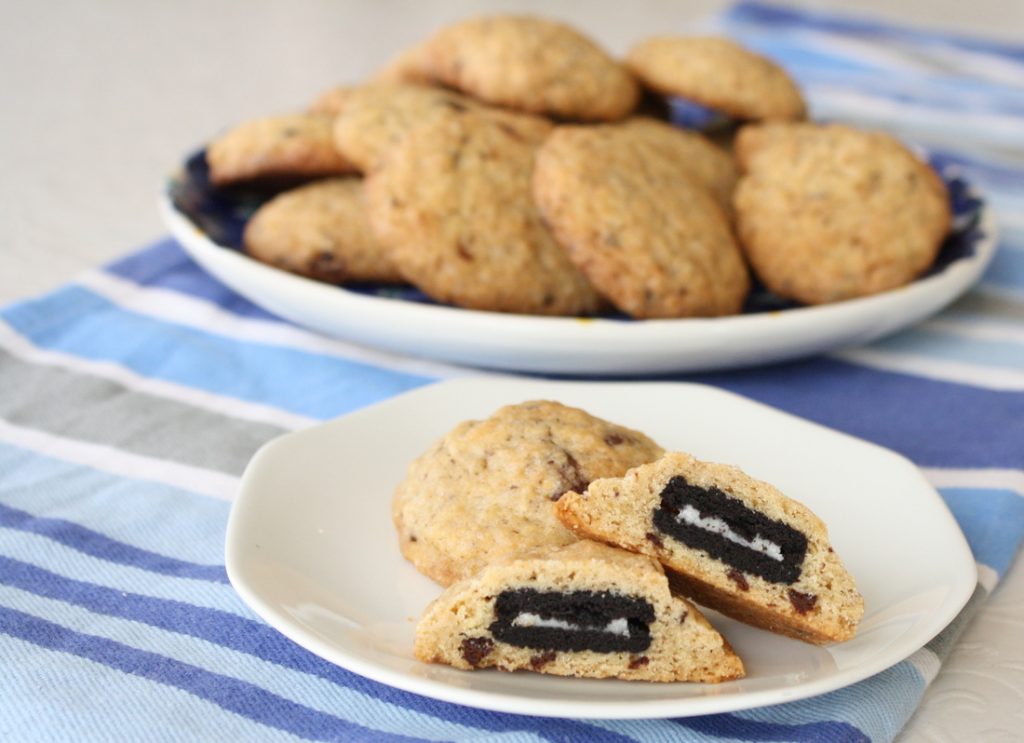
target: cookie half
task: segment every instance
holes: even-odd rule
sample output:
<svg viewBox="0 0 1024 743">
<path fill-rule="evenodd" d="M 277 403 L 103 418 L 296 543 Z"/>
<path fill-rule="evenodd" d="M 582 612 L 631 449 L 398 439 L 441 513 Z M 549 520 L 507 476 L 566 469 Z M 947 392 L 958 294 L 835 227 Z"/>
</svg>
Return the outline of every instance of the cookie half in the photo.
<svg viewBox="0 0 1024 743">
<path fill-rule="evenodd" d="M 534 194 L 539 210 L 561 246 L 594 286 L 622 311 L 637 318 L 663 318 L 738 314 L 749 289 L 748 273 L 726 216 L 709 190 L 680 167 L 677 157 L 664 157 L 654 145 L 638 146 L 639 137 L 625 135 L 624 130 L 614 125 L 558 127 L 539 150 L 533 180 Z"/>
<path fill-rule="evenodd" d="M 425 574 L 443 585 L 471 575 L 488 563 L 540 547 L 565 545 L 576 539 L 555 517 L 552 503 L 569 490 L 584 488 L 594 478 L 623 475 L 631 467 L 656 459 L 663 450 L 643 434 L 592 416 L 585 411 L 548 401 L 532 401 L 502 408 L 487 419 L 461 423 L 410 465 L 405 478 L 397 488 L 393 500 L 393 516 L 403 555 Z"/>
<path fill-rule="evenodd" d="M 781 67 L 770 60 L 726 38 L 689 36 L 661 36 L 648 39 L 632 47 L 626 58 L 626 65 L 644 86 L 663 95 L 680 97 L 743 120 L 797 120 L 806 118 L 806 106 L 798 87 Z"/>
<path fill-rule="evenodd" d="M 951 218 L 947 189 L 933 169 L 890 135 L 838 125 L 774 124 L 743 127 L 736 141 L 736 154 L 744 173 L 734 193 L 738 235 L 750 263 L 765 285 L 778 295 L 809 304 L 820 304 L 870 295 L 907 284 L 932 265 L 950 228 Z"/>
<path fill-rule="evenodd" d="M 244 250 L 256 259 L 294 273 L 330 283 L 375 282 L 397 283 L 402 278 L 373 235 L 366 214 L 363 181 L 357 178 L 335 178 L 316 182 L 284 192 L 262 205 L 245 226 L 243 238 Z"/>
<path fill-rule="evenodd" d="M 693 605 L 672 595 L 661 567 L 647 558 L 588 541 L 584 541 L 484 568 L 477 576 L 453 585 L 427 608 L 417 626 L 414 650 L 417 659 L 467 670 L 494 667 L 507 671 L 526 670 L 565 676 L 670 682 L 677 681 L 719 682 L 743 677 L 745 669 L 729 645 Z"/>
<path fill-rule="evenodd" d="M 367 179 L 371 223 L 404 277 L 436 300 L 474 309 L 549 315 L 593 314 L 602 305 L 599 295 L 572 263 L 542 223 L 531 193 L 531 177 L 537 148 L 551 127 L 538 117 L 505 113 L 500 117 L 467 109 L 433 116 L 407 133 L 387 158 L 386 166 L 374 170 Z"/>
<path fill-rule="evenodd" d="M 206 150 L 206 160 L 210 170 L 211 181 L 218 186 L 245 181 L 297 182 L 314 178 L 351 173 L 355 171 L 354 166 L 335 150 L 332 130 L 333 116 L 321 113 L 302 113 L 261 118 L 240 124 L 209 143 Z"/>
<path fill-rule="evenodd" d="M 671 453 L 656 461 L 633 469 L 623 477 L 593 481 L 586 491 L 566 493 L 556 506 L 559 519 L 582 538 L 598 539 L 656 559 L 664 565 L 674 588 L 696 602 L 753 625 L 816 644 L 852 639 L 865 608 L 854 582 L 829 544 L 826 526 L 810 510 L 767 483 L 753 479 L 735 467 L 699 461 L 686 453 Z"/>
<path fill-rule="evenodd" d="M 528 112 L 575 120 L 608 121 L 623 118 L 637 105 L 639 88 L 627 70 L 588 38 L 566 24 L 531 16 L 495 15 L 465 20 L 442 29 L 425 44 L 423 59 L 431 77 L 488 103 Z"/>
</svg>

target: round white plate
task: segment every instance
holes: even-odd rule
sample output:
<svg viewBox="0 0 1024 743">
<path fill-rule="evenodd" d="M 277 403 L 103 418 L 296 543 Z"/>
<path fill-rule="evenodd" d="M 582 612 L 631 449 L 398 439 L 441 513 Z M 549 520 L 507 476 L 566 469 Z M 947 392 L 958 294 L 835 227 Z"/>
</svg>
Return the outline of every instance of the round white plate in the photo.
<svg viewBox="0 0 1024 743">
<path fill-rule="evenodd" d="M 584 319 L 530 316 L 476 311 L 397 298 L 387 288 L 371 294 L 316 282 L 254 261 L 236 249 L 240 228 L 253 201 L 224 197 L 209 188 L 200 154 L 190 159 L 185 170 L 172 180 L 160 203 L 162 217 L 175 238 L 204 269 L 246 298 L 275 314 L 328 335 L 395 352 L 494 369 L 589 376 L 651 374 L 749 366 L 802 357 L 850 345 L 868 342 L 913 324 L 937 312 L 976 282 L 992 257 L 996 245 L 994 216 L 952 169 L 940 167 L 950 188 L 956 221 L 954 236 L 933 272 L 907 286 L 870 297 L 821 306 L 793 308 L 726 317 L 634 321 L 609 318 Z M 208 235 L 216 231 L 219 244 Z"/>
<path fill-rule="evenodd" d="M 482 708 L 531 715 L 602 718 L 643 718 L 700 715 L 784 702 L 830 691 L 878 673 L 918 650 L 956 616 L 976 587 L 976 564 L 963 536 L 939 495 L 910 462 L 895 453 L 712 387 L 671 383 L 612 384 L 474 378 L 431 385 L 328 423 L 281 437 L 260 450 L 247 468 L 227 526 L 226 563 L 229 578 L 247 604 L 284 635 L 321 657 L 377 681 L 434 698 Z M 812 646 L 707 613 L 746 663 L 747 678 L 718 685 L 571 679 L 524 672 L 466 671 L 418 662 L 412 656 L 415 621 L 441 589 L 403 560 L 391 521 L 390 497 L 410 461 L 462 419 L 485 417 L 502 405 L 538 398 L 555 399 L 647 433 L 668 448 L 690 451 L 700 458 L 735 464 L 809 506 L 828 524 L 833 544 L 864 595 L 867 610 L 855 640 L 828 647 Z"/>
</svg>

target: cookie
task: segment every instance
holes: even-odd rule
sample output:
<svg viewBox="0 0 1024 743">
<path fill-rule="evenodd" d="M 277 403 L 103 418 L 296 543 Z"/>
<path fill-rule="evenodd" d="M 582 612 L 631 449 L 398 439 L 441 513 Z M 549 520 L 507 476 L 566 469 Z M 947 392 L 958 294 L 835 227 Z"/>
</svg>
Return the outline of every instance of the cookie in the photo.
<svg viewBox="0 0 1024 743">
<path fill-rule="evenodd" d="M 615 126 L 559 126 L 539 150 L 533 181 L 535 199 L 546 222 L 574 262 L 600 292 L 624 312 L 638 318 L 732 315 L 740 310 L 750 285 L 747 272 L 725 215 L 708 190 L 688 176 L 672 158 L 652 157 L 651 147 L 638 147 Z"/>
<path fill-rule="evenodd" d="M 567 492 L 555 507 L 560 520 L 582 538 L 597 539 L 658 560 L 665 566 L 673 587 L 698 603 L 755 626 L 816 644 L 852 639 L 865 607 L 853 580 L 830 545 L 826 525 L 805 506 L 788 498 L 770 484 L 756 480 L 734 467 L 700 461 L 685 453 L 670 453 L 655 462 L 632 469 L 624 477 L 595 480 L 585 491 Z"/>
<path fill-rule="evenodd" d="M 729 645 L 693 605 L 672 595 L 662 569 L 651 560 L 593 542 L 583 541 L 564 547 L 548 549 L 531 556 L 485 567 L 477 576 L 453 585 L 427 608 L 416 629 L 414 653 L 422 661 L 447 664 L 465 670 L 496 667 L 504 671 L 528 670 L 553 675 L 665 682 L 690 681 L 714 683 L 743 677 L 744 667 Z"/>
<path fill-rule="evenodd" d="M 425 44 L 423 58 L 431 77 L 486 102 L 528 112 L 581 121 L 609 121 L 623 118 L 637 105 L 640 90 L 627 70 L 589 39 L 565 24 L 530 16 L 495 15 L 462 21 L 442 29 Z"/>
<path fill-rule="evenodd" d="M 553 504 L 565 491 L 584 488 L 593 479 L 624 474 L 630 467 L 658 458 L 662 450 L 645 435 L 590 415 L 585 411 L 548 401 L 531 401 L 502 408 L 487 419 L 461 423 L 410 465 L 406 477 L 396 490 L 393 501 L 393 516 L 403 555 L 421 571 L 444 586 L 471 575 L 488 563 L 541 547 L 566 545 L 576 538 L 554 518 Z"/>
<path fill-rule="evenodd" d="M 366 216 L 363 181 L 356 178 L 335 178 L 315 182 L 280 194 L 260 207 L 246 225 L 243 238 L 245 250 L 254 258 L 287 271 L 330 283 L 372 282 L 400 282 L 401 277 L 375 239 Z"/>
<path fill-rule="evenodd" d="M 506 113 L 500 118 L 468 110 L 433 116 L 407 134 L 388 157 L 386 166 L 373 171 L 367 180 L 370 221 L 403 276 L 436 300 L 473 309 L 551 315 L 576 315 L 593 313 L 602 305 L 599 295 L 563 252 L 542 223 L 532 198 L 530 180 L 537 147 L 551 126 L 540 118 Z"/>
<path fill-rule="evenodd" d="M 336 116 L 343 112 L 352 94 L 358 88 L 351 86 L 344 85 L 334 87 L 324 91 L 311 103 L 308 109 L 309 113 L 322 114 L 332 116 Z"/>
<path fill-rule="evenodd" d="M 806 118 L 806 105 L 797 86 L 783 69 L 770 60 L 725 38 L 713 37 L 660 36 L 648 39 L 634 46 L 627 55 L 626 64 L 642 85 L 664 95 L 681 97 L 743 120 L 797 120 Z"/>
<path fill-rule="evenodd" d="M 883 133 L 862 131 L 839 125 L 775 124 L 743 128 L 737 138 L 737 157 L 745 171 L 734 195 L 738 234 L 753 269 L 766 286 L 776 294 L 807 304 L 819 304 L 866 296 L 907 284 L 932 265 L 951 224 L 948 192 L 937 174 L 896 139 Z"/>
<path fill-rule="evenodd" d="M 333 117 L 325 114 L 305 113 L 268 117 L 246 122 L 230 130 L 210 143 L 206 150 L 206 160 L 210 170 L 211 181 L 216 185 L 225 185 L 245 181 L 298 181 L 353 172 L 355 168 L 335 150 L 332 129 Z"/>
<path fill-rule="evenodd" d="M 336 148 L 347 159 L 356 164 L 362 172 L 367 173 L 377 167 L 411 129 L 422 124 L 435 114 L 481 108 L 477 102 L 456 92 L 440 88 L 406 84 L 381 84 L 364 86 L 353 92 L 348 98 L 346 108 L 334 122 L 334 139 Z"/>
</svg>

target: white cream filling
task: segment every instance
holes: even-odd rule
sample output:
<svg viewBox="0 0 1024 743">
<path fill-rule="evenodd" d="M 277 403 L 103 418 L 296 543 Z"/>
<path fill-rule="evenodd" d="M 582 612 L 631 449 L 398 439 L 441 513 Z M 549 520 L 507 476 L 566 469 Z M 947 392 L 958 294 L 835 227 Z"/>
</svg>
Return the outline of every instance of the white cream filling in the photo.
<svg viewBox="0 0 1024 743">
<path fill-rule="evenodd" d="M 630 636 L 627 618 L 619 618 L 612 620 L 603 628 L 585 627 L 559 619 L 546 618 L 529 612 L 522 612 L 516 616 L 511 626 L 528 628 L 541 627 L 553 628 L 572 631 L 598 631 L 626 637 Z"/>
<path fill-rule="evenodd" d="M 677 513 L 676 518 L 678 522 L 688 524 L 722 536 L 728 540 L 763 554 L 776 561 L 783 561 L 782 551 L 779 545 L 756 534 L 753 540 L 747 540 L 733 531 L 725 521 L 716 517 L 702 517 L 699 511 L 691 505 L 687 504 Z"/>
</svg>

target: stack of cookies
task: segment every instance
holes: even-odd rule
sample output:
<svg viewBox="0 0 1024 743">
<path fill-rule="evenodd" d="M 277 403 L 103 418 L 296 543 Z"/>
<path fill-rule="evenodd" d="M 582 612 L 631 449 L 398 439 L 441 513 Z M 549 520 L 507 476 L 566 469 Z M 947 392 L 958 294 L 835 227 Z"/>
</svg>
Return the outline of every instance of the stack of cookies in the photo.
<svg viewBox="0 0 1024 743">
<path fill-rule="evenodd" d="M 553 401 L 530 401 L 502 408 L 486 420 L 462 422 L 414 462 L 393 496 L 393 518 L 403 556 L 448 590 L 427 607 L 417 627 L 414 652 L 418 659 L 465 669 L 527 670 L 558 675 L 632 680 L 720 682 L 744 676 L 743 662 L 693 602 L 761 628 L 816 644 L 850 640 L 864 611 L 862 598 L 829 542 L 825 524 L 806 507 L 734 467 L 698 461 L 687 453 L 667 452 L 645 435 Z"/>
<path fill-rule="evenodd" d="M 741 313 L 754 277 L 779 296 L 806 304 L 832 302 L 880 292 L 908 283 L 932 265 L 950 224 L 948 197 L 942 182 L 926 163 L 888 135 L 805 122 L 806 106 L 797 87 L 778 65 L 723 38 L 659 37 L 640 42 L 621 63 L 565 24 L 539 18 L 501 15 L 458 22 L 397 57 L 366 84 L 328 90 L 304 112 L 243 123 L 209 144 L 206 152 L 212 183 L 227 188 L 242 182 L 289 187 L 262 205 L 245 228 L 244 247 L 253 257 L 289 271 L 331 283 L 410 282 L 438 302 L 479 310 L 550 315 L 591 315 L 615 310 L 637 318 L 710 317 Z M 713 136 L 669 124 L 667 111 L 681 103 L 712 112 Z"/>
</svg>

